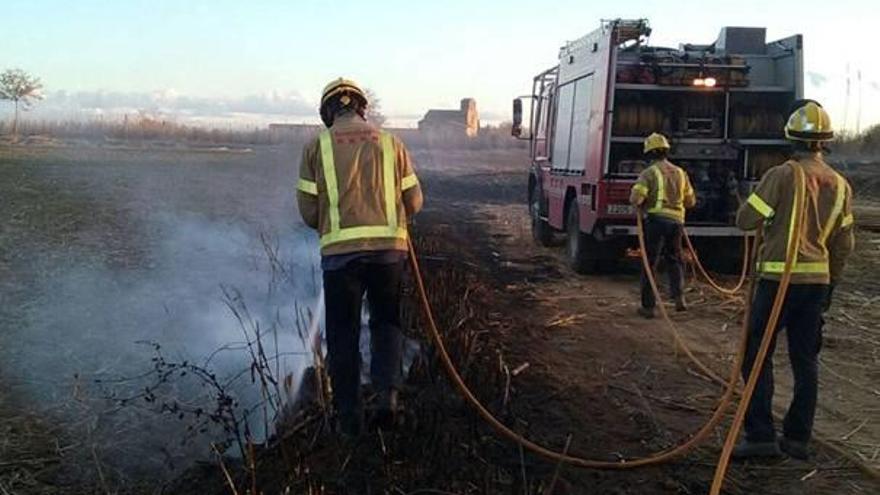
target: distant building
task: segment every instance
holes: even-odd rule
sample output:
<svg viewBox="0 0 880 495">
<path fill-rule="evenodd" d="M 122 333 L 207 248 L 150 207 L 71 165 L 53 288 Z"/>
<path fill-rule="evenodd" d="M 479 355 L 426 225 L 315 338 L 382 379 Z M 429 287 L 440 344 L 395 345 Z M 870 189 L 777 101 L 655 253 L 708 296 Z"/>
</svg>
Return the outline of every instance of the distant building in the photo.
<svg viewBox="0 0 880 495">
<path fill-rule="evenodd" d="M 450 110 L 432 109 L 427 112 L 422 120 L 418 121 L 418 127 L 420 131 L 437 135 L 452 137 L 462 136 L 473 137 L 477 136 L 479 129 L 479 118 L 476 106 L 476 101 L 472 98 L 466 98 L 461 101 L 461 105 L 459 110 Z"/>
</svg>

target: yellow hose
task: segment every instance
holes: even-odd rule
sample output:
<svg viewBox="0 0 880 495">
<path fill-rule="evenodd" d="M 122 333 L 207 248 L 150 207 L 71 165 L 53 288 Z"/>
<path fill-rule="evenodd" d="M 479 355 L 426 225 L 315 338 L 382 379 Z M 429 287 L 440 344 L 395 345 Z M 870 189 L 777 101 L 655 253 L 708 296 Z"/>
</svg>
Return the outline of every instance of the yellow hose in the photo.
<svg viewBox="0 0 880 495">
<path fill-rule="evenodd" d="M 709 285 L 721 294 L 728 295 L 735 295 L 743 286 L 747 277 L 749 258 L 749 249 L 748 236 L 743 235 L 743 263 L 741 269 L 740 277 L 736 285 L 730 289 L 725 288 L 719 285 L 709 274 L 702 264 L 698 255 L 686 230 L 683 236 L 696 266 L 698 270 Z"/>
<path fill-rule="evenodd" d="M 654 274 L 646 254 L 642 218 L 638 216 L 638 233 L 642 262 L 662 316 L 676 343 L 699 369 L 714 381 L 725 385 L 725 391 L 716 408 L 706 423 L 690 438 L 679 445 L 642 458 L 613 462 L 588 459 L 553 450 L 528 439 L 512 430 L 495 417 L 471 391 L 458 372 L 449 355 L 436 324 L 412 241 L 408 239 L 409 255 L 420 301 L 428 326 L 428 334 L 438 350 L 441 361 L 449 377 L 462 396 L 492 428 L 502 435 L 528 450 L 546 459 L 578 467 L 598 469 L 630 469 L 663 463 L 685 454 L 703 442 L 721 421 L 736 392 L 736 386 L 746 350 L 752 299 L 756 277 L 752 277 L 746 300 L 739 350 L 728 379 L 723 380 L 692 353 L 670 319 L 660 295 Z M 712 484 L 710 495 L 719 495 L 736 439 L 742 426 L 746 410 L 756 387 L 757 379 L 763 366 L 786 296 L 799 245 L 805 196 L 803 172 L 797 168 L 794 241 L 788 246 L 784 269 L 763 338 L 731 427 L 726 438 Z M 754 267 L 757 249 L 761 242 L 761 229 L 759 229 L 752 250 L 748 249 L 748 240 L 744 240 L 744 263 L 739 281 L 733 289 L 726 289 L 715 283 L 702 266 L 690 240 L 685 232 L 685 238 L 699 269 L 712 287 L 723 294 L 730 295 L 740 290 L 744 284 L 750 267 Z M 867 473 L 876 477 L 876 472 L 870 469 Z"/>
<path fill-rule="evenodd" d="M 449 355 L 436 324 L 424 285 L 415 250 L 411 240 L 408 240 L 409 253 L 418 294 L 428 325 L 428 335 L 437 348 L 441 361 L 450 379 L 463 397 L 496 432 L 532 452 L 551 461 L 565 463 L 576 467 L 600 469 L 629 469 L 662 463 L 683 455 L 695 448 L 712 434 L 713 430 L 722 420 L 734 394 L 745 349 L 745 340 L 748 318 L 743 321 L 743 338 L 736 360 L 727 381 L 720 378 L 693 355 L 672 325 L 664 309 L 660 311 L 669 323 L 677 342 L 704 373 L 726 385 L 725 391 L 715 410 L 705 424 L 690 438 L 679 445 L 642 458 L 616 462 L 588 459 L 553 450 L 526 438 L 507 427 L 490 412 L 471 391 L 458 372 Z M 649 269 L 649 279 L 662 309 L 662 304 L 652 272 Z M 643 248 L 643 264 L 647 262 Z M 645 244 L 640 230 L 640 242 Z"/>
<path fill-rule="evenodd" d="M 805 181 L 802 169 L 795 167 L 796 172 L 795 195 L 793 218 L 795 228 L 790 235 L 794 238 L 789 240 L 783 273 L 757 355 L 752 367 L 730 429 L 726 438 L 715 472 L 710 491 L 710 495 L 719 495 L 721 490 L 735 443 L 743 423 L 747 409 L 756 388 L 758 377 L 762 370 L 784 303 L 791 277 L 793 265 L 796 263 L 803 220 L 803 212 L 805 201 Z"/>
<path fill-rule="evenodd" d="M 637 215 L 637 234 L 641 255 L 642 264 L 655 297 L 657 306 L 663 319 L 665 325 L 672 336 L 677 346 L 684 351 L 684 352 L 699 369 L 702 373 L 717 383 L 727 383 L 719 376 L 700 360 L 691 350 L 684 340 L 669 316 L 662 299 L 650 261 L 648 260 L 644 235 L 644 226 L 641 214 Z M 733 385 L 737 384 L 734 380 Z"/>
</svg>

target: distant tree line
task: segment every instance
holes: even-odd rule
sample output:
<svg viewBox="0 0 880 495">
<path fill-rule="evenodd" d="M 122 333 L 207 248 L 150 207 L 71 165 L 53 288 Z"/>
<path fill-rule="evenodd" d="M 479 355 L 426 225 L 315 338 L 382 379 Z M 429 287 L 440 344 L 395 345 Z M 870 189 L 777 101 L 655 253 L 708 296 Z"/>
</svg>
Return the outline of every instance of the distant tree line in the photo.
<svg viewBox="0 0 880 495">
<path fill-rule="evenodd" d="M 880 124 L 876 124 L 857 135 L 843 134 L 834 147 L 842 153 L 857 155 L 880 155 Z"/>
<path fill-rule="evenodd" d="M 16 131 L 24 141 L 67 140 L 79 140 L 91 143 L 138 142 L 181 143 L 223 145 L 267 145 L 285 143 L 300 143 L 317 135 L 321 127 L 316 125 L 312 131 L 286 135 L 273 132 L 265 127 L 254 127 L 246 128 L 231 126 L 224 128 L 186 125 L 155 115 L 142 113 L 111 119 L 67 120 L 23 120 L 18 122 Z M 481 149 L 518 147 L 525 148 L 528 142 L 511 138 L 509 122 L 494 126 L 481 127 L 478 137 L 438 138 L 429 134 L 407 129 L 398 132 L 408 145 L 423 148 L 448 148 Z M 0 121 L 0 135 L 10 134 L 13 123 Z"/>
<path fill-rule="evenodd" d="M 93 142 L 161 142 L 197 143 L 248 145 L 276 144 L 268 129 L 256 127 L 249 128 L 233 127 L 222 128 L 184 125 L 174 121 L 146 115 L 135 115 L 114 119 L 20 121 L 17 131 L 24 141 L 49 139 L 70 140 L 79 140 Z M 0 136 L 11 132 L 11 123 L 0 122 Z"/>
</svg>

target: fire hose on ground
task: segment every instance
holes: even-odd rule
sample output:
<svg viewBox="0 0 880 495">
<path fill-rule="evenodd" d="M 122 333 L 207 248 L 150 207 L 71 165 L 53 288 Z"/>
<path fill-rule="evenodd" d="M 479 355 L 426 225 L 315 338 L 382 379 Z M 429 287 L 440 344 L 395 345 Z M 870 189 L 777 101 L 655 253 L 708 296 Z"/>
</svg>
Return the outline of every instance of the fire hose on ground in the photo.
<svg viewBox="0 0 880 495">
<path fill-rule="evenodd" d="M 638 233 L 642 262 L 662 316 L 677 345 L 703 373 L 725 387 L 724 393 L 709 419 L 696 433 L 681 444 L 645 457 L 614 462 L 583 458 L 552 449 L 527 438 L 504 424 L 476 397 L 461 377 L 447 350 L 433 315 L 412 240 L 408 241 L 409 252 L 418 295 L 427 323 L 427 331 L 436 348 L 443 366 L 458 392 L 497 433 L 530 451 L 546 459 L 578 467 L 598 469 L 630 469 L 664 463 L 687 453 L 702 443 L 722 421 L 735 393 L 739 375 L 745 354 L 751 298 L 754 287 L 754 276 L 747 296 L 739 350 L 727 380 L 722 379 L 703 363 L 691 352 L 667 313 L 646 253 L 642 221 L 638 218 Z M 711 487 L 711 495 L 720 493 L 735 441 L 741 428 L 747 406 L 753 393 L 783 306 L 797 252 L 802 224 L 803 177 L 798 175 L 797 202 L 795 225 L 793 239 L 789 246 L 781 280 L 759 350 L 723 448 Z M 754 266 L 755 249 L 750 250 L 744 245 L 744 261 L 740 280 L 733 289 L 725 289 L 713 281 L 701 264 L 690 240 L 685 236 L 689 248 L 698 267 L 711 286 L 721 293 L 731 295 L 743 286 L 750 266 Z M 754 243 L 759 244 L 759 236 Z"/>
<path fill-rule="evenodd" d="M 690 238 L 685 230 L 684 236 L 683 236 L 689 252 L 690 252 L 694 263 L 699 272 L 710 286 L 718 292 L 724 295 L 733 295 L 739 292 L 746 280 L 749 270 L 749 265 L 748 260 L 750 260 L 749 249 L 748 236 L 743 236 L 743 254 L 742 259 L 743 261 L 739 280 L 734 287 L 729 289 L 722 287 L 712 278 L 704 267 L 696 251 Z"/>
<path fill-rule="evenodd" d="M 639 240 L 642 250 L 642 262 L 646 269 L 651 286 L 657 299 L 660 311 L 676 343 L 703 373 L 715 381 L 725 384 L 725 391 L 717 406 L 708 420 L 694 435 L 681 444 L 645 457 L 619 461 L 606 461 L 584 458 L 557 451 L 531 440 L 516 432 L 497 419 L 493 413 L 486 408 L 465 383 L 451 359 L 436 324 L 424 284 L 416 253 L 411 240 L 409 242 L 410 259 L 416 284 L 417 292 L 427 323 L 427 331 L 437 350 L 441 361 L 450 379 L 460 394 L 496 432 L 532 452 L 546 459 L 579 467 L 598 469 L 630 469 L 663 463 L 688 453 L 708 438 L 723 419 L 734 394 L 745 349 L 745 340 L 748 318 L 743 320 L 743 336 L 737 358 L 727 380 L 722 379 L 694 355 L 672 322 L 664 306 L 649 262 L 644 254 L 644 239 L 639 219 Z"/>
</svg>

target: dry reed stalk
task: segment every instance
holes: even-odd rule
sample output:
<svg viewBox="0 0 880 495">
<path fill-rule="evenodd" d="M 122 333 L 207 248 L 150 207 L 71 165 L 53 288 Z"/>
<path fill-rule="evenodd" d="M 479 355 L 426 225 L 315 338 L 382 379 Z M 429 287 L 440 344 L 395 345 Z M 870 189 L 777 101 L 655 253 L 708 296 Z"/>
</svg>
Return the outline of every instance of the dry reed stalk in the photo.
<svg viewBox="0 0 880 495">
<path fill-rule="evenodd" d="M 216 445 L 212 441 L 211 445 L 212 449 L 217 453 L 219 465 L 225 477 L 227 483 L 233 495 L 240 495 L 231 476 L 223 461 L 222 455 Z"/>
<path fill-rule="evenodd" d="M 94 445 L 92 445 L 91 452 L 95 465 L 96 469 L 102 488 L 107 495 L 112 494 L 108 486 L 102 469 L 101 464 L 99 459 Z"/>
<path fill-rule="evenodd" d="M 869 422 L 869 418 L 867 418 L 864 420 L 855 428 L 841 437 L 842 442 L 843 441 L 847 441 L 848 440 L 857 433 Z"/>
</svg>

